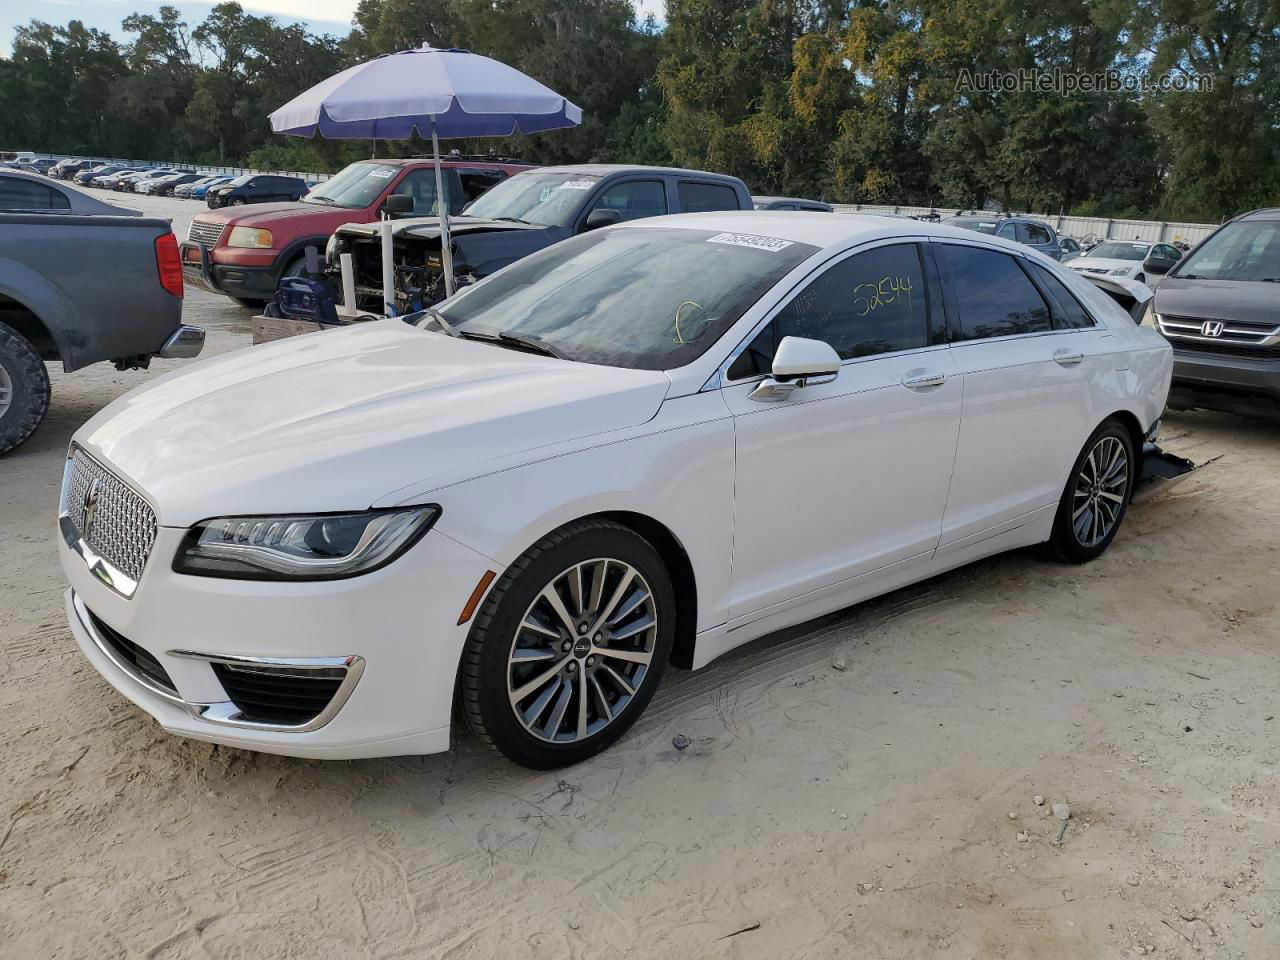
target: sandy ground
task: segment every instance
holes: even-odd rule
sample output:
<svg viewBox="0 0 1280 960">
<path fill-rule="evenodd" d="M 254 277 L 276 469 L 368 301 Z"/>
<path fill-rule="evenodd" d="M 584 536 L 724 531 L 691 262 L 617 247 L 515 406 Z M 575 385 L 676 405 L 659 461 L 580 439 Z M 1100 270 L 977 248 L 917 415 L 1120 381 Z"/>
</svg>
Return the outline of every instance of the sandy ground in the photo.
<svg viewBox="0 0 1280 960">
<path fill-rule="evenodd" d="M 241 752 L 173 738 L 111 689 L 79 655 L 64 623 L 52 527 L 63 453 L 72 431 L 97 409 L 147 376 L 100 367 L 55 379 L 52 416 L 32 442 L 0 463 L 0 757 L 0 956 L 7 958 L 545 957 L 776 958 L 1265 958 L 1280 954 L 1280 816 L 1277 576 L 1280 572 L 1280 424 L 1209 413 L 1179 413 L 1166 420 L 1167 448 L 1198 459 L 1224 459 L 1160 498 L 1134 509 L 1111 552 L 1088 567 L 1063 567 L 1024 553 L 994 559 L 747 647 L 697 674 L 671 673 L 645 717 L 616 747 L 589 763 L 556 773 L 531 773 L 508 765 L 464 735 L 449 755 L 362 762 L 308 762 Z M 211 352 L 247 345 L 247 312 L 211 297 L 192 293 L 186 315 L 209 329 Z M 1056 802 L 1071 806 L 1062 844 L 1052 806 Z M 194 212 L 196 205 L 148 200 L 148 208 Z"/>
</svg>

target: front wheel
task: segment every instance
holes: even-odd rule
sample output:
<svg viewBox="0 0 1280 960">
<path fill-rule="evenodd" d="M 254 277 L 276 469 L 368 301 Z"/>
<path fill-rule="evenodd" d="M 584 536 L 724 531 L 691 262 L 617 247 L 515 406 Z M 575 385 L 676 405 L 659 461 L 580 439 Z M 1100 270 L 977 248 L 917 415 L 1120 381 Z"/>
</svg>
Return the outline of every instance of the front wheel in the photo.
<svg viewBox="0 0 1280 960">
<path fill-rule="evenodd" d="M 492 589 L 475 621 L 464 651 L 459 679 L 460 701 L 471 729 L 482 739 L 513 762 L 535 769 L 548 769 L 583 761 L 616 741 L 640 716 L 659 683 L 674 637 L 675 603 L 672 583 L 659 554 L 649 542 L 628 528 L 604 519 L 574 522 L 542 539 L 513 563 Z"/>
<path fill-rule="evenodd" d="M 1107 420 L 1091 435 L 1074 465 L 1059 505 L 1049 546 L 1061 560 L 1074 563 L 1088 562 L 1101 555 L 1114 539 L 1126 512 L 1137 471 L 1133 442 L 1127 430 L 1117 420 Z"/>
</svg>

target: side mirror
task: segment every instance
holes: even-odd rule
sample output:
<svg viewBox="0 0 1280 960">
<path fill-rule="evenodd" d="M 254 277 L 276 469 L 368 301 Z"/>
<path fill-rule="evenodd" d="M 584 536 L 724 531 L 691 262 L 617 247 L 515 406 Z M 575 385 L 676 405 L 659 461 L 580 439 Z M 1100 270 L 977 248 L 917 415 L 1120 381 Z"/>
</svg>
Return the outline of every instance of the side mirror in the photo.
<svg viewBox="0 0 1280 960">
<path fill-rule="evenodd" d="M 381 210 L 388 215 L 393 216 L 412 213 L 415 205 L 413 197 L 407 194 L 392 194 L 387 197 Z"/>
<path fill-rule="evenodd" d="M 622 214 L 619 210 L 604 208 L 598 208 L 589 213 L 584 226 L 584 230 L 591 230 L 616 224 L 622 221 Z"/>
<path fill-rule="evenodd" d="M 1162 275 L 1166 274 L 1175 266 L 1177 261 L 1168 258 L 1154 257 L 1150 257 L 1143 262 L 1143 270 L 1148 274 Z"/>
<path fill-rule="evenodd" d="M 836 379 L 841 363 L 839 354 L 824 341 L 788 336 L 780 342 L 773 360 L 771 375 L 760 383 L 750 395 L 750 399 L 762 402 L 774 402 L 786 399 L 795 389 L 830 382 Z"/>
</svg>

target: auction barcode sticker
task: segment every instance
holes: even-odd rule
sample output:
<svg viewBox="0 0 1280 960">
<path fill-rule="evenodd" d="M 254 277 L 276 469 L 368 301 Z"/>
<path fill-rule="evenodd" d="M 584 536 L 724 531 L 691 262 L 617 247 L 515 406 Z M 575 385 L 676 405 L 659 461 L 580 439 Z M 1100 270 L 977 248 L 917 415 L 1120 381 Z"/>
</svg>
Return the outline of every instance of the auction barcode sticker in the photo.
<svg viewBox="0 0 1280 960">
<path fill-rule="evenodd" d="M 591 190 L 595 185 L 596 181 L 592 180 L 568 180 L 559 185 L 559 189 L 584 190 Z"/>
<path fill-rule="evenodd" d="M 741 246 L 773 252 L 778 252 L 792 245 L 794 242 L 767 236 L 731 233 L 721 233 L 709 238 L 706 242 Z"/>
<path fill-rule="evenodd" d="M 375 178 L 384 179 L 392 177 L 395 173 L 395 169 L 389 168 L 379 168 L 369 172 L 368 176 L 371 178 Z"/>
</svg>

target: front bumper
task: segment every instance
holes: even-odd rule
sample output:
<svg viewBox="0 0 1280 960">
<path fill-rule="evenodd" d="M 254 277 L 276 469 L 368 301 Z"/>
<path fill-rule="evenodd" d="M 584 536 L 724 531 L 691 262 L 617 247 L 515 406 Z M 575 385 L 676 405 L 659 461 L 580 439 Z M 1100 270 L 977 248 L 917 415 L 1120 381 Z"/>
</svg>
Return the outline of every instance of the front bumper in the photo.
<svg viewBox="0 0 1280 960">
<path fill-rule="evenodd" d="M 211 293 L 252 300 L 270 300 L 274 295 L 278 285 L 276 266 L 230 265 L 213 262 L 211 248 L 197 243 L 183 242 L 179 245 L 184 282 Z"/>
<path fill-rule="evenodd" d="M 67 593 L 68 621 L 83 653 L 109 683 L 173 734 L 236 747 L 299 757 L 340 759 L 439 752 L 448 749 L 454 682 L 468 626 L 456 624 L 459 612 L 491 561 L 434 530 L 395 563 L 367 575 L 346 580 L 308 583 L 251 582 L 180 575 L 171 570 L 173 556 L 186 531 L 162 526 L 133 597 L 125 598 L 96 579 L 82 558 L 59 537 L 59 552 L 70 587 Z M 243 662 L 347 667 L 346 687 L 317 722 L 290 726 L 246 720 L 217 665 Z M 130 666 L 105 638 L 110 632 L 156 668 L 149 673 Z M 169 686 L 153 679 L 158 673 Z"/>
<path fill-rule="evenodd" d="M 1243 354 L 1217 355 L 1180 349 L 1175 345 L 1173 377 L 1174 384 L 1203 389 L 1222 389 L 1234 392 L 1258 394 L 1280 399 L 1280 355 L 1251 357 Z"/>
</svg>

